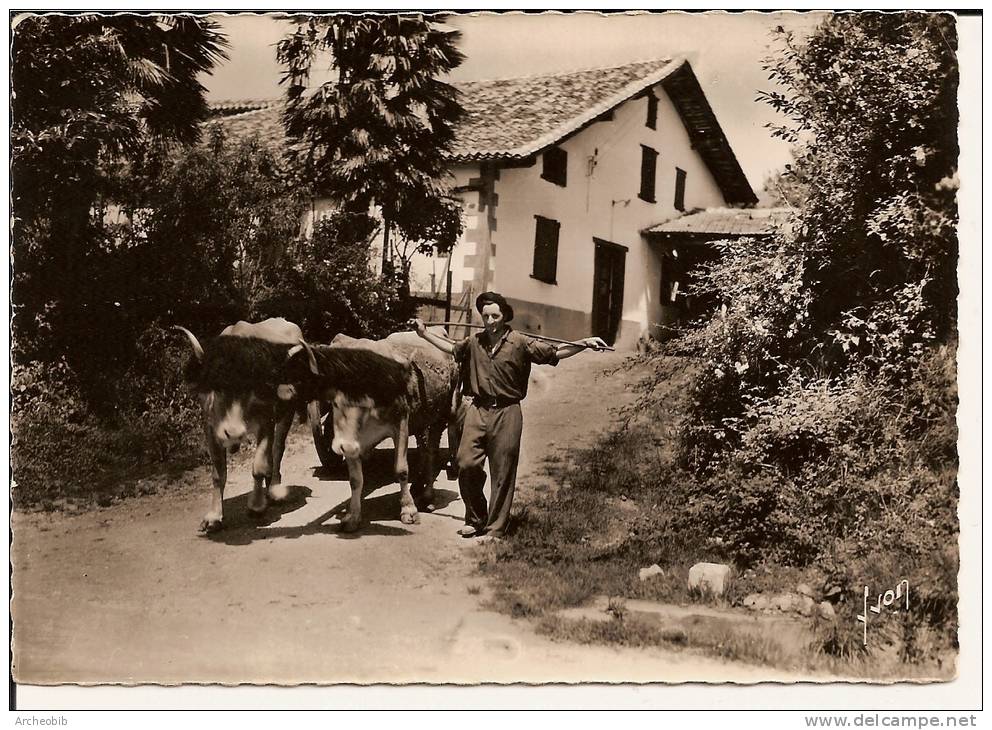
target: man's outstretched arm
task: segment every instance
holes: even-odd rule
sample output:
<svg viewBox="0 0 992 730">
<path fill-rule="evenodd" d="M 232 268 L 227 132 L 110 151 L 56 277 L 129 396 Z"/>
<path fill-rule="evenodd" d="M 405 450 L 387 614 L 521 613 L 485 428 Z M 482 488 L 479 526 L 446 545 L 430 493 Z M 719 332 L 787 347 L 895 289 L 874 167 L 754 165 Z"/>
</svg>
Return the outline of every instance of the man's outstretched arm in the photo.
<svg viewBox="0 0 992 730">
<path fill-rule="evenodd" d="M 559 345 L 556 351 L 556 357 L 560 360 L 565 359 L 574 355 L 587 349 L 591 349 L 599 351 L 608 347 L 604 340 L 598 337 L 589 337 L 581 340 L 577 340 L 575 344 L 563 344 Z"/>
<path fill-rule="evenodd" d="M 428 331 L 423 321 L 418 318 L 413 318 L 407 321 L 407 326 L 416 331 L 419 336 L 440 350 L 448 354 L 453 354 L 454 348 L 454 344 L 448 340 Z"/>
</svg>

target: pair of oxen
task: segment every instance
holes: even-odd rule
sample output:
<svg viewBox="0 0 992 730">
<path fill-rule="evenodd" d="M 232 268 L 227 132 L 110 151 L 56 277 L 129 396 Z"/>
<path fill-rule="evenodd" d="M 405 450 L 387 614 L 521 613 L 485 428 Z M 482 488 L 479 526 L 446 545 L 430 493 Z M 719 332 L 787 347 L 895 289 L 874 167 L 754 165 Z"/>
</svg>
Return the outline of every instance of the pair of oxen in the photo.
<svg viewBox="0 0 992 730">
<path fill-rule="evenodd" d="M 287 436 L 295 415 L 306 411 L 320 460 L 326 467 L 335 455 L 346 460 L 352 492 L 348 511 L 342 522 L 344 531 L 354 531 L 361 525 L 361 503 L 364 484 L 362 460 L 375 446 L 391 436 L 395 445 L 395 469 L 400 488 L 400 519 L 407 524 L 417 521 L 418 509 L 433 510 L 434 463 L 443 430 L 449 427 L 449 443 L 457 444 L 458 370 L 452 358 L 429 345 L 412 332 L 395 333 L 380 341 L 359 340 L 339 334 L 330 345 L 307 344 L 299 326 L 281 318 L 256 323 L 238 322 L 202 345 L 189 329 L 176 327 L 188 337 L 194 353 L 186 368 L 186 378 L 201 400 L 206 444 L 211 458 L 213 489 L 210 507 L 200 525 L 201 532 L 213 532 L 223 527 L 223 497 L 227 474 L 227 452 L 235 450 L 250 433 L 257 442 L 252 465 L 254 485 L 248 509 L 254 516 L 264 513 L 270 501 L 285 501 L 289 492 L 282 482 L 281 463 Z M 409 436 L 414 434 L 420 457 L 411 490 L 407 448 Z"/>
</svg>

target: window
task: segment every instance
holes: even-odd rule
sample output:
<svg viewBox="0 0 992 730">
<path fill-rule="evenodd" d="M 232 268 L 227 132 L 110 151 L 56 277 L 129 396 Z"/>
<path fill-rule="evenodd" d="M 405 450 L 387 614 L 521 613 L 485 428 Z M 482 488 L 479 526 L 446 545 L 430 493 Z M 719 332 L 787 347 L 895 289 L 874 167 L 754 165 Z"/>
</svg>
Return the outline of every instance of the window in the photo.
<svg viewBox="0 0 992 730">
<path fill-rule="evenodd" d="M 647 115 L 646 126 L 651 129 L 657 129 L 658 98 L 650 91 L 647 94 Z"/>
<path fill-rule="evenodd" d="M 676 168 L 675 194 L 674 203 L 674 207 L 680 211 L 685 211 L 685 194 L 686 172 L 680 168 Z"/>
<path fill-rule="evenodd" d="M 656 174 L 658 153 L 653 149 L 642 145 L 641 177 L 639 197 L 643 200 L 653 203 L 655 202 Z"/>
<path fill-rule="evenodd" d="M 535 244 L 533 270 L 532 277 L 550 284 L 557 284 L 556 277 L 560 222 L 539 216 L 535 216 L 536 222 Z"/>
<path fill-rule="evenodd" d="M 567 152 L 559 147 L 552 147 L 543 152 L 543 169 L 541 177 L 544 179 L 561 186 L 566 186 L 567 182 Z"/>
</svg>

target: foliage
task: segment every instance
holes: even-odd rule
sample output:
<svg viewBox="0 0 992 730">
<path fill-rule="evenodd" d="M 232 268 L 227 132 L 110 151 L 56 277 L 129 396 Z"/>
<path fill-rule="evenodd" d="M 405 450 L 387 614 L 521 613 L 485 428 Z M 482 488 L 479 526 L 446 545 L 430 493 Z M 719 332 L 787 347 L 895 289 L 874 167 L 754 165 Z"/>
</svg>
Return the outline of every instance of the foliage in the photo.
<svg viewBox="0 0 992 730">
<path fill-rule="evenodd" d="M 252 140 L 231 146 L 215 131 L 207 145 L 171 151 L 149 146 L 132 160 L 103 166 L 104 190 L 92 219 L 87 249 L 78 266 L 86 285 L 77 291 L 71 302 L 45 303 L 51 294 L 46 268 L 53 262 L 43 254 L 50 229 L 40 226 L 25 232 L 21 247 L 33 255 L 17 262 L 14 289 L 22 295 L 14 322 L 16 360 L 49 362 L 63 355 L 82 381 L 91 403 L 111 403 L 114 384 L 140 352 L 139 337 L 154 322 L 180 323 L 200 333 L 213 334 L 232 321 L 251 316 L 266 285 L 276 278 L 282 250 L 298 236 L 302 201 L 291 192 L 278 158 Z M 55 308 L 73 328 L 62 331 L 50 321 Z"/>
<path fill-rule="evenodd" d="M 367 214 L 339 210 L 315 224 L 312 236 L 301 240 L 288 250 L 272 281 L 258 307 L 259 316 L 280 312 L 300 323 L 308 337 L 316 341 L 329 341 L 339 332 L 354 336 L 378 338 L 396 330 L 400 324 L 413 315 L 413 304 L 404 294 L 401 277 L 388 271 L 380 277 L 371 266 L 369 245 L 378 230 L 378 223 Z M 285 301 L 286 292 L 292 292 L 293 302 Z"/>
<path fill-rule="evenodd" d="M 760 96 L 790 119 L 793 125 L 776 128 L 776 135 L 802 145 L 796 156 L 799 166 L 808 172 L 809 196 L 800 216 L 793 248 L 810 254 L 808 281 L 816 294 L 815 323 L 828 327 L 850 310 L 868 311 L 906 284 L 922 283 L 937 336 L 952 328 L 956 290 L 956 161 L 957 79 L 955 22 L 951 15 L 918 13 L 859 13 L 832 16 L 801 45 L 789 32 L 782 33 L 782 54 L 767 65 L 769 77 L 788 89 L 787 93 L 768 93 Z M 871 318 L 847 335 L 869 335 Z"/>
<path fill-rule="evenodd" d="M 809 192 L 808 170 L 803 167 L 803 161 L 797 160 L 793 149 L 792 160 L 784 168 L 766 176 L 762 188 L 761 201 L 760 205 L 771 207 L 780 207 L 797 208 L 801 207 Z"/>
<path fill-rule="evenodd" d="M 805 40 L 782 32 L 782 53 L 768 62 L 769 76 L 786 89 L 761 96 L 792 121 L 775 132 L 796 144 L 794 172 L 803 196 L 790 229 L 770 239 L 719 243 L 720 257 L 697 276 L 696 292 L 714 297 L 722 307 L 668 344 L 667 352 L 694 359 L 702 366 L 691 382 L 689 416 L 680 428 L 677 459 L 687 504 L 679 530 L 702 528 L 721 541 L 737 564 L 834 565 L 849 595 L 880 559 L 917 586 L 939 579 L 926 571 L 934 556 L 956 543 L 956 279 L 956 37 L 951 16 L 919 13 L 833 15 Z M 956 625 L 955 607 L 936 598 L 922 624 L 947 647 Z M 850 653 L 848 639 L 826 634 L 823 644 L 835 653 Z M 659 360 L 655 382 L 669 376 L 672 360 Z M 949 571 L 937 582 L 954 584 Z"/>
<path fill-rule="evenodd" d="M 113 389 L 110 405 L 96 410 L 88 401 L 80 385 L 80 379 L 63 360 L 51 365 L 36 361 L 14 366 L 12 374 L 11 458 L 14 481 L 12 496 L 16 508 L 103 504 L 132 490 L 134 480 L 151 472 L 190 465 L 193 456 L 200 452 L 199 406 L 181 381 L 182 363 L 188 356 L 188 347 L 168 332 L 153 325 L 139 339 L 139 356 Z"/>
<path fill-rule="evenodd" d="M 293 142 L 294 159 L 315 190 L 338 201 L 348 213 L 365 212 L 375 203 L 383 213 L 387 249 L 389 233 L 394 226 L 404 240 L 417 243 L 420 249 L 451 249 L 461 231 L 459 206 L 450 196 L 445 155 L 452 147 L 455 125 L 462 113 L 454 88 L 438 78 L 458 66 L 463 58 L 457 48 L 457 34 L 417 15 L 374 16 L 338 14 L 301 19 L 296 31 L 278 43 L 278 60 L 286 67 L 283 82 L 287 83 L 285 123 L 288 136 Z M 332 78 L 311 89 L 307 88 L 318 61 L 327 59 Z"/>
<path fill-rule="evenodd" d="M 206 145 L 171 151 L 149 148 L 129 162 L 105 167 L 108 198 L 83 263 L 89 285 L 80 292 L 74 331 L 59 334 L 50 326 L 46 307 L 29 317 L 25 307 L 18 316 L 14 353 L 12 454 L 18 506 L 83 501 L 121 491 L 135 474 L 185 463 L 200 450 L 199 408 L 182 379 L 182 368 L 189 345 L 165 326 L 177 322 L 207 337 L 236 320 L 284 316 L 305 326 L 308 338 L 327 341 L 339 331 L 380 336 L 407 315 L 399 298 L 397 280 L 380 281 L 368 267 L 368 241 L 376 227 L 368 217 L 350 228 L 319 223 L 312 239 L 298 239 L 302 202 L 291 188 L 279 160 L 253 140 L 232 146 L 216 133 Z M 44 283 L 35 259 L 16 271 L 25 292 Z M 23 243 L 33 252 L 48 229 L 41 227 Z"/>
<path fill-rule="evenodd" d="M 127 213 L 121 226 L 108 232 L 115 237 L 114 249 L 127 251 L 134 260 L 131 264 L 159 272 L 159 277 L 143 295 L 154 297 L 168 313 L 176 300 L 191 306 L 213 301 L 228 301 L 245 313 L 252 312 L 263 284 L 273 279 L 284 250 L 299 234 L 305 203 L 279 156 L 253 138 L 231 145 L 219 127 L 213 126 L 207 144 L 164 157 L 153 150 L 117 172 L 111 199 Z"/>
<path fill-rule="evenodd" d="M 208 110 L 198 78 L 225 56 L 226 41 L 212 21 L 187 15 L 83 14 L 35 14 L 18 17 L 12 27 L 11 110 L 12 245 L 14 329 L 22 362 L 39 357 L 49 361 L 87 341 L 89 323 L 93 318 L 91 253 L 100 245 L 99 222 L 90 213 L 107 183 L 102 164 L 135 155 L 151 143 L 194 142 Z"/>
</svg>

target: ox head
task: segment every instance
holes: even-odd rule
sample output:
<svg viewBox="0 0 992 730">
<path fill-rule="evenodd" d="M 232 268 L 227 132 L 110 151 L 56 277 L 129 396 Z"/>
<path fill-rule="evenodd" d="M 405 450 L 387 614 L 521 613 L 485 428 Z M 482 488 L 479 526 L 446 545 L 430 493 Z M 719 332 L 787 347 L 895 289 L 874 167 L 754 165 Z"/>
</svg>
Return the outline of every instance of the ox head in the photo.
<svg viewBox="0 0 992 730">
<path fill-rule="evenodd" d="M 332 451 L 351 460 L 361 456 L 361 434 L 371 418 L 387 421 L 406 413 L 407 404 L 406 397 L 410 366 L 366 349 L 311 345 L 302 341 L 289 351 L 285 380 L 294 384 L 307 399 L 319 399 L 330 403 L 334 428 Z"/>
<path fill-rule="evenodd" d="M 201 345 L 193 333 L 182 327 L 175 327 L 187 336 L 194 354 L 186 366 L 186 380 L 199 396 L 210 437 L 223 448 L 234 449 L 243 441 L 253 426 L 272 418 L 273 408 L 280 389 L 279 378 L 281 368 L 286 356 L 287 346 L 250 337 L 222 335 L 209 342 L 206 348 Z"/>
</svg>

